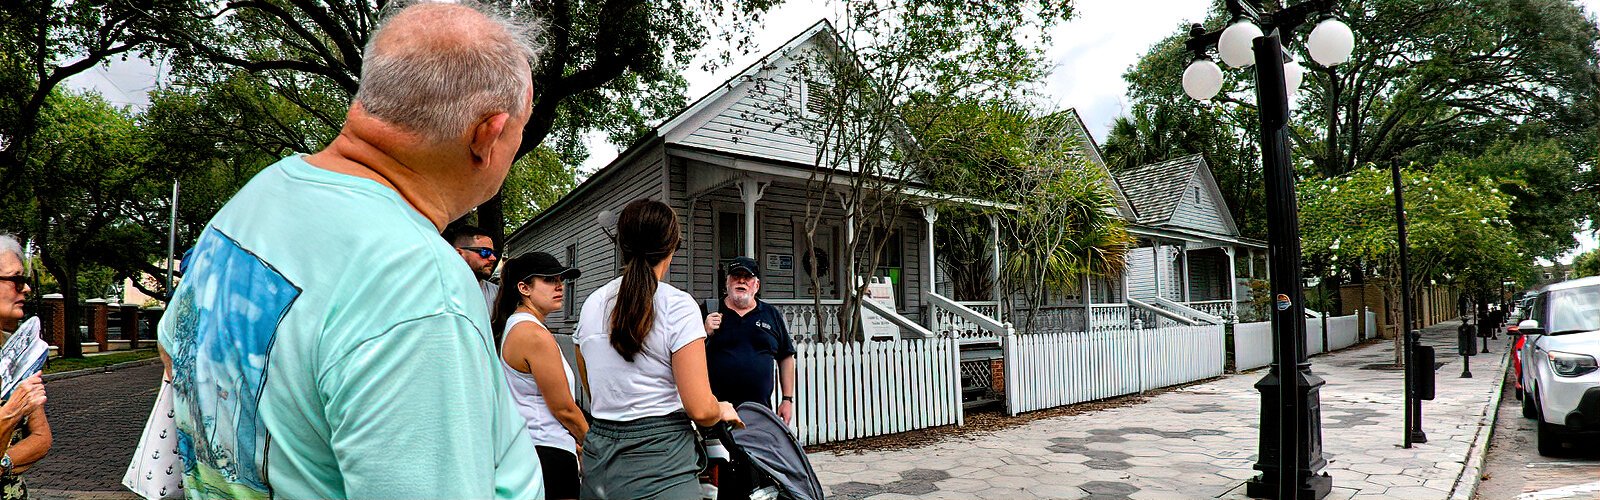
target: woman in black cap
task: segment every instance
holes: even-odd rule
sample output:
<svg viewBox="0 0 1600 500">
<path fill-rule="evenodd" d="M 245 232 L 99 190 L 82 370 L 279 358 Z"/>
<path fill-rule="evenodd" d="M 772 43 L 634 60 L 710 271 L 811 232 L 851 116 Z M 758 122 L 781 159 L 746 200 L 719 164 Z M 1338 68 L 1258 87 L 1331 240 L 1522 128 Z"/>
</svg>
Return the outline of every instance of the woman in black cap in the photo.
<svg viewBox="0 0 1600 500">
<path fill-rule="evenodd" d="M 503 282 L 496 299 L 492 324 L 500 347 L 501 366 L 519 412 L 527 420 L 527 429 L 540 459 L 547 499 L 574 499 L 578 497 L 579 475 L 577 462 L 578 448 L 588 430 L 588 425 L 574 398 L 575 390 L 573 372 L 543 321 L 549 314 L 562 308 L 564 297 L 564 281 L 578 278 L 581 271 L 561 265 L 551 254 L 536 252 L 509 259 L 504 265 L 501 276 L 517 280 Z"/>
</svg>

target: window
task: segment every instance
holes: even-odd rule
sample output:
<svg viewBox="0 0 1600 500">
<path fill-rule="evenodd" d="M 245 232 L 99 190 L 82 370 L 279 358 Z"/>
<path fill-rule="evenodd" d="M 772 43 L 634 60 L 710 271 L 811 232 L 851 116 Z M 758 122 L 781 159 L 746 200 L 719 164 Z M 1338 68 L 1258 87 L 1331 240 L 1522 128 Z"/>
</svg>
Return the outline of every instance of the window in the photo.
<svg viewBox="0 0 1600 500">
<path fill-rule="evenodd" d="M 717 222 L 717 259 L 720 266 L 741 255 L 744 247 L 744 222 L 742 213 L 725 211 L 718 213 Z"/>
<path fill-rule="evenodd" d="M 899 231 L 890 231 L 878 230 L 876 239 L 867 244 L 874 246 L 884 238 L 888 238 L 883 243 L 882 252 L 877 260 L 874 276 L 886 276 L 891 278 L 894 288 L 897 309 L 903 309 L 905 305 L 905 290 L 903 263 L 903 238 Z M 865 250 L 870 251 L 874 249 L 870 247 Z"/>
</svg>

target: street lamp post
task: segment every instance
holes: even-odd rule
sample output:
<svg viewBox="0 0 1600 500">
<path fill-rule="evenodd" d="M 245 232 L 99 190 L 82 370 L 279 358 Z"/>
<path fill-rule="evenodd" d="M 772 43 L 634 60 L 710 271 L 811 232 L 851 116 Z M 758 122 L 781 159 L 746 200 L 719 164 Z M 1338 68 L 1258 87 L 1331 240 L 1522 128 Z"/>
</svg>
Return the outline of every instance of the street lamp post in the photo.
<svg viewBox="0 0 1600 500">
<path fill-rule="evenodd" d="M 1323 498 L 1331 491 L 1331 477 L 1320 470 L 1328 464 L 1322 452 L 1319 391 L 1325 381 L 1311 372 L 1305 348 L 1304 295 L 1301 279 L 1301 253 L 1294 177 L 1288 146 L 1289 98 L 1299 84 L 1304 70 L 1283 50 L 1282 37 L 1289 36 L 1311 16 L 1323 16 L 1308 40 L 1308 51 L 1318 63 L 1331 66 L 1349 59 L 1354 39 L 1348 27 L 1331 16 L 1335 0 L 1309 0 L 1268 14 L 1248 0 L 1227 0 L 1227 8 L 1236 18 L 1226 29 L 1207 33 L 1199 23 L 1193 26 L 1187 46 L 1195 55 L 1195 60 L 1185 71 L 1182 83 L 1187 94 L 1202 101 L 1216 95 L 1222 84 L 1221 68 L 1205 54 L 1214 46 L 1225 63 L 1236 68 L 1256 64 L 1256 91 L 1260 122 L 1260 138 L 1268 213 L 1268 244 L 1271 261 L 1270 279 L 1274 305 L 1271 319 L 1274 336 L 1274 356 L 1268 372 L 1255 386 L 1262 393 L 1262 411 L 1256 469 L 1263 473 L 1246 484 L 1248 496 L 1282 500 Z"/>
</svg>

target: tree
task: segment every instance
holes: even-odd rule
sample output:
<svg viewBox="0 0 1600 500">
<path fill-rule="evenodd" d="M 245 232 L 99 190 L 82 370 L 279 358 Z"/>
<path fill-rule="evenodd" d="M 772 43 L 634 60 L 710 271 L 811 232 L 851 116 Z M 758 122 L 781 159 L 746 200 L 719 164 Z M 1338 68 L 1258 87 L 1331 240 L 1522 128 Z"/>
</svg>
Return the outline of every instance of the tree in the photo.
<svg viewBox="0 0 1600 500">
<path fill-rule="evenodd" d="M 1408 225 L 1409 265 L 1413 291 L 1429 283 L 1456 283 L 1476 292 L 1497 287 L 1504 276 L 1519 275 L 1532 264 L 1532 256 L 1522 251 L 1510 220 L 1512 197 L 1498 190 L 1495 180 L 1470 176 L 1459 166 L 1441 164 L 1428 171 L 1413 166 L 1402 171 Z M 1388 304 L 1398 304 L 1399 250 L 1396 235 L 1391 172 L 1371 166 L 1340 177 L 1303 180 L 1299 186 L 1302 248 L 1307 262 L 1326 262 L 1331 268 L 1346 263 L 1361 263 L 1346 269 L 1361 269 L 1382 284 Z"/>
<path fill-rule="evenodd" d="M 1002 291 L 1021 296 L 1029 311 L 1022 324 L 1031 328 L 1033 309 L 1045 304 L 1050 293 L 1080 293 L 1084 277 L 1120 277 L 1132 239 L 1117 213 L 1115 193 L 1107 176 L 1087 158 L 1073 115 L 1062 112 L 1038 117 L 1024 103 L 966 101 L 950 106 L 912 105 L 906 111 L 912 122 L 925 125 L 916 135 L 937 168 L 926 172 L 930 187 L 938 191 L 1011 204 L 1014 209 L 979 211 L 946 208 L 938 226 L 942 272 L 950 277 L 959 300 L 985 300 L 992 296 L 991 286 L 999 286 Z M 1003 276 L 991 277 L 988 262 L 992 252 L 987 218 L 999 217 L 1005 256 Z"/>
<path fill-rule="evenodd" d="M 1600 250 L 1591 250 L 1580 255 L 1574 259 L 1571 266 L 1572 278 L 1576 278 L 1594 276 L 1600 276 Z"/>
<path fill-rule="evenodd" d="M 920 145 L 931 138 L 913 136 L 921 127 L 901 111 L 914 100 L 924 103 L 953 102 L 959 98 L 1011 96 L 1024 84 L 1042 76 L 1042 48 L 1049 27 L 1070 16 L 1071 10 L 1063 4 L 1006 1 L 977 4 L 957 1 L 909 2 L 883 0 L 844 3 L 839 7 L 836 37 L 824 42 L 784 71 L 784 80 L 761 81 L 758 91 L 785 94 L 788 98 L 774 99 L 767 114 L 776 117 L 772 127 L 810 140 L 816 147 L 812 173 L 806 183 L 803 233 L 809 247 L 816 247 L 818 228 L 828 220 L 847 220 L 842 262 L 852 264 L 843 274 L 851 293 L 844 293 L 839 322 L 844 336 L 855 337 L 867 283 L 855 278 L 874 272 L 902 213 L 917 199 L 909 189 L 919 176 L 939 167 Z M 818 282 L 818 263 L 814 255 L 803 258 L 813 283 Z M 787 82 L 807 88 L 808 103 L 799 104 Z M 820 295 L 814 301 L 821 321 Z"/>
<path fill-rule="evenodd" d="M 50 0 L 19 0 L 6 3 L 0 10 L 0 185 L 15 185 L 20 179 L 28 158 L 38 153 L 33 136 L 39 131 L 41 118 L 53 100 L 54 93 L 65 80 L 116 57 L 125 57 L 148 41 L 138 15 L 123 2 L 92 0 L 65 2 Z"/>
<path fill-rule="evenodd" d="M 1468 0 L 1449 2 L 1379 1 L 1341 3 L 1340 14 L 1359 37 L 1351 61 L 1334 67 L 1319 67 L 1305 55 L 1303 43 L 1295 43 L 1310 27 L 1289 35 L 1288 48 L 1308 71 L 1300 92 L 1291 137 L 1301 171 L 1331 177 L 1355 170 L 1358 165 L 1434 164 L 1449 156 L 1478 157 L 1498 139 L 1534 126 L 1578 158 L 1597 159 L 1595 129 L 1600 117 L 1600 32 L 1572 0 Z M 1255 134 L 1252 71 L 1228 71 L 1222 93 L 1209 103 L 1194 103 L 1181 92 L 1181 76 L 1192 55 L 1182 49 L 1188 27 L 1178 27 L 1174 34 L 1156 45 L 1126 75 L 1136 110 L 1147 106 L 1210 107 L 1218 109 L 1213 124 L 1234 130 L 1233 136 Z M 1231 18 L 1218 2 L 1205 25 L 1218 28 Z M 1213 165 L 1226 164 L 1208 156 Z"/>
<path fill-rule="evenodd" d="M 114 108 L 97 95 L 54 92 L 41 115 L 24 177 L 29 181 L 15 189 L 26 202 L 15 205 L 28 235 L 40 246 L 42 264 L 58 284 L 66 305 L 67 330 L 60 351 L 65 358 L 82 356 L 76 325 L 81 323 L 80 297 L 79 278 L 102 256 L 120 252 L 120 244 L 138 229 L 124 219 L 121 201 L 131 199 L 136 185 L 147 175 L 143 170 L 150 150 L 140 139 L 134 117 L 126 110 Z M 105 290 L 90 290 L 97 297 Z"/>
<path fill-rule="evenodd" d="M 629 143 L 652 124 L 683 108 L 685 83 L 679 73 L 711 38 L 718 38 L 741 50 L 749 46 L 751 35 L 761 16 L 777 0 L 749 0 L 731 4 L 708 0 L 669 0 L 661 3 L 636 0 L 564 1 L 495 2 L 500 8 L 542 22 L 540 42 L 545 51 L 533 70 L 535 93 L 532 116 L 525 130 L 519 159 L 544 144 L 558 155 L 569 171 L 585 159 L 581 136 L 591 130 L 606 131 L 617 145 Z M 342 121 L 342 107 L 358 87 L 363 47 L 385 11 L 395 6 L 384 0 L 289 1 L 285 2 L 200 0 L 156 4 L 144 11 L 162 48 L 177 56 L 178 66 L 203 71 L 242 69 L 266 79 L 275 90 L 334 131 Z M 521 221 L 507 221 L 501 196 L 478 208 L 479 225 L 497 234 Z M 331 108 L 318 94 L 336 97 Z M 521 165 L 553 165 L 546 160 Z M 530 177 L 550 177 L 547 171 Z"/>
</svg>

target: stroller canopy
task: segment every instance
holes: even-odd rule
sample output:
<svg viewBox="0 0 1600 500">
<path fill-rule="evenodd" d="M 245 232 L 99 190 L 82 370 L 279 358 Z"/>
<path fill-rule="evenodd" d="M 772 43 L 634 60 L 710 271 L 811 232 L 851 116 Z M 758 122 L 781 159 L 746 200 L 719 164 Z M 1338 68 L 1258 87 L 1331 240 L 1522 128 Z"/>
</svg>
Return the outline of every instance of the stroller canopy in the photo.
<svg viewBox="0 0 1600 500">
<path fill-rule="evenodd" d="M 731 433 L 735 445 L 749 457 L 749 461 L 767 475 L 782 488 L 789 498 L 804 500 L 820 500 L 824 498 L 823 490 L 802 447 L 789 432 L 784 422 L 768 407 L 756 403 L 748 402 L 739 406 L 737 410 L 745 425 L 744 429 L 733 429 Z"/>
</svg>

